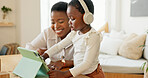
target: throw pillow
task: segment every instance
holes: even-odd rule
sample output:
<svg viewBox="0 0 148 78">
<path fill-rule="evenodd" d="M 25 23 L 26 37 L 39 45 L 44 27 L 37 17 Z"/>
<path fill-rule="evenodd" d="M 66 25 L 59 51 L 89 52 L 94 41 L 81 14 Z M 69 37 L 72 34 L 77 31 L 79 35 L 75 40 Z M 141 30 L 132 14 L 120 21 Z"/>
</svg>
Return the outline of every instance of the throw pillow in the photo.
<svg viewBox="0 0 148 78">
<path fill-rule="evenodd" d="M 120 47 L 119 51 L 119 55 L 132 59 L 139 59 L 142 55 L 142 48 L 144 47 L 139 47 L 140 45 L 144 45 L 144 43 L 146 36 L 145 34 L 139 35 L 132 33 L 134 34 L 129 35 L 123 42 L 123 43 Z"/>
<path fill-rule="evenodd" d="M 115 30 L 111 30 L 111 32 L 109 36 L 112 38 L 120 39 L 124 40 L 126 35 L 125 36 L 124 31 L 121 31 L 119 32 Z"/>
<path fill-rule="evenodd" d="M 119 48 L 123 41 L 124 40 L 118 39 L 114 39 L 110 37 L 106 36 L 104 36 L 100 46 L 100 53 L 110 54 L 113 55 L 117 55 Z"/>
</svg>

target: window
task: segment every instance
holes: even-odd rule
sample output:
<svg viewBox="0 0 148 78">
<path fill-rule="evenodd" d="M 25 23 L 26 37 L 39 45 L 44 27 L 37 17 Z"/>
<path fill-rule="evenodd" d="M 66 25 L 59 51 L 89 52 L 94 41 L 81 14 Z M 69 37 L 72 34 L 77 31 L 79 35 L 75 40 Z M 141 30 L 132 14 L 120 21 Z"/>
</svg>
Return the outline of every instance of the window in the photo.
<svg viewBox="0 0 148 78">
<path fill-rule="evenodd" d="M 56 3 L 60 1 L 68 2 L 68 3 L 72 0 L 41 0 L 41 28 L 42 32 L 43 30 L 51 25 L 50 20 L 50 10 L 52 6 Z M 94 10 L 95 8 L 94 15 L 94 20 L 92 24 L 90 25 L 93 27 L 97 30 L 103 25 L 104 25 L 105 21 L 105 0 L 92 0 L 94 4 Z"/>
<path fill-rule="evenodd" d="M 50 24 L 49 19 L 50 19 L 49 16 L 49 7 L 50 9 L 49 4 L 49 0 L 40 0 L 40 10 L 41 18 L 40 16 L 41 20 L 41 33 L 45 28 L 49 27 L 49 22 Z"/>
<path fill-rule="evenodd" d="M 94 20 L 92 24 L 91 23 L 92 27 L 93 27 L 97 30 L 102 26 L 105 24 L 105 0 L 92 0 L 94 4 Z"/>
</svg>

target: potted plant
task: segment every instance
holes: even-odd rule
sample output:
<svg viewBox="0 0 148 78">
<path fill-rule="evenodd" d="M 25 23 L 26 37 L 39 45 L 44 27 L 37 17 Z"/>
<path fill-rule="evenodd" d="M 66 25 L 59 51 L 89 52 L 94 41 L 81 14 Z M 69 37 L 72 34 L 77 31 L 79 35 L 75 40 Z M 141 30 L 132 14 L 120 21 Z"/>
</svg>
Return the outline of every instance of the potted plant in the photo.
<svg viewBox="0 0 148 78">
<path fill-rule="evenodd" d="M 145 55 L 147 55 L 148 47 L 147 49 L 148 45 L 148 30 L 147 28 L 146 33 L 147 35 L 146 40 L 144 45 L 140 45 L 139 47 L 143 47 L 142 51 L 143 50 L 144 51 L 144 58 L 145 56 L 146 58 L 147 59 L 148 59 L 147 56 L 146 56 Z M 144 78 L 148 78 L 148 60 L 146 60 L 147 61 L 143 63 L 141 67 L 141 68 L 144 72 Z"/>
<path fill-rule="evenodd" d="M 146 62 L 145 61 L 141 67 L 142 70 L 144 70 L 144 78 L 148 78 L 148 63 Z M 147 61 L 148 61 L 148 60 L 147 59 Z"/>
<path fill-rule="evenodd" d="M 10 11 L 12 11 L 12 9 L 5 6 L 4 5 L 1 9 L 3 13 L 3 22 L 5 20 L 7 15 L 9 12 Z"/>
</svg>

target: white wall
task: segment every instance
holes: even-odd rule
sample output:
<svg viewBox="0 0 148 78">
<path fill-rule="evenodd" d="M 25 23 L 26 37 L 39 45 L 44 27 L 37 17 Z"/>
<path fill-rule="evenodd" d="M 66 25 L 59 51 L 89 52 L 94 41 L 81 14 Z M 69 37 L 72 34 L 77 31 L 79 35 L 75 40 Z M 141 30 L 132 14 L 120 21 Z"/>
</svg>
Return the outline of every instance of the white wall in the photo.
<svg viewBox="0 0 148 78">
<path fill-rule="evenodd" d="M 130 14 L 130 1 L 132 0 L 121 0 L 122 5 L 121 6 L 121 21 L 120 19 L 121 23 L 122 30 L 124 30 L 128 33 L 130 33 L 134 32 L 140 34 L 145 32 L 146 30 L 147 28 L 148 30 L 148 16 L 146 17 L 131 17 Z"/>
<path fill-rule="evenodd" d="M 17 25 L 18 27 L 16 31 L 17 31 L 17 41 L 19 41 L 19 43 L 23 46 L 25 46 L 26 43 L 31 41 L 39 34 L 41 30 L 40 23 L 40 0 L 17 0 L 17 14 L 18 12 L 17 19 Z"/>
<path fill-rule="evenodd" d="M 0 0 L 0 6 L 1 8 L 4 4 L 5 5 L 11 8 L 12 8 L 13 11 L 9 14 L 9 16 L 11 20 L 15 25 L 16 26 L 10 27 L 0 27 L 0 50 L 2 46 L 3 45 L 9 43 L 16 42 L 20 44 L 21 46 L 25 46 L 26 43 L 33 40 L 40 32 L 41 31 L 40 22 L 40 0 Z M 2 15 L 0 10 L 0 18 L 2 18 Z"/>
<path fill-rule="evenodd" d="M 16 0 L 0 0 L 0 21 L 2 21 L 2 16 L 3 12 L 1 10 L 2 6 L 5 6 L 11 8 L 12 9 L 11 13 L 10 11 L 8 15 L 7 15 L 9 19 L 9 22 L 13 22 L 15 26 L 11 27 L 0 27 L 0 50 L 2 46 L 3 45 L 9 43 L 16 42 L 16 23 L 15 18 L 16 20 L 15 16 L 16 18 Z"/>
</svg>

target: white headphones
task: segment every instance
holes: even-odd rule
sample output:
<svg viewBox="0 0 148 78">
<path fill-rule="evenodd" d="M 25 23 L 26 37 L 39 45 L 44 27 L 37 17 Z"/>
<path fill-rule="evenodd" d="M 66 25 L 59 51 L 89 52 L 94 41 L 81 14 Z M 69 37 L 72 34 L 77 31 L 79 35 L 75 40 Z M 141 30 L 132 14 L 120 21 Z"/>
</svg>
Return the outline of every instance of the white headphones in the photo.
<svg viewBox="0 0 148 78">
<path fill-rule="evenodd" d="M 84 1 L 82 0 L 78 0 L 82 6 L 85 12 L 83 16 L 83 21 L 87 24 L 91 24 L 93 22 L 94 18 L 92 13 L 90 12 L 89 11 Z"/>
</svg>

